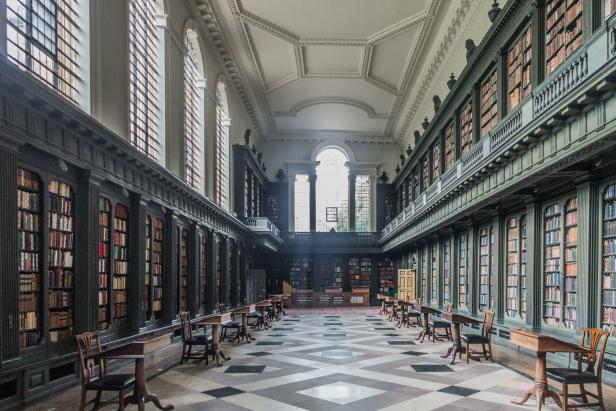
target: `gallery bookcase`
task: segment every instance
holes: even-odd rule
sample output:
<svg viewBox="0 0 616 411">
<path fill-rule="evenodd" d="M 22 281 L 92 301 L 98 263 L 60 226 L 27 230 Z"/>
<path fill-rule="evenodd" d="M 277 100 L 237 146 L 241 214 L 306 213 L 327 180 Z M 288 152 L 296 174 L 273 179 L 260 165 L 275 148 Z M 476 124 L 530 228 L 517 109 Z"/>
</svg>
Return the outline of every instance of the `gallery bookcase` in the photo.
<svg viewBox="0 0 616 411">
<path fill-rule="evenodd" d="M 467 310 L 469 301 L 469 232 L 463 232 L 458 235 L 458 285 L 457 283 L 458 291 L 458 306 L 460 309 Z"/>
</svg>

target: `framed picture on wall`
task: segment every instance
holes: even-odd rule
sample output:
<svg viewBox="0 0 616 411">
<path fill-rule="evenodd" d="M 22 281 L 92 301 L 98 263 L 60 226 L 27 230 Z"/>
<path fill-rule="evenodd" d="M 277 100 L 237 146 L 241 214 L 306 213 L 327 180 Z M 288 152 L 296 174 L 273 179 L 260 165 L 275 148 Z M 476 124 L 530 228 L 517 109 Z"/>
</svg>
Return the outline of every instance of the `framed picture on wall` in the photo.
<svg viewBox="0 0 616 411">
<path fill-rule="evenodd" d="M 326 207 L 326 222 L 338 222 L 338 208 L 336 207 Z"/>
</svg>

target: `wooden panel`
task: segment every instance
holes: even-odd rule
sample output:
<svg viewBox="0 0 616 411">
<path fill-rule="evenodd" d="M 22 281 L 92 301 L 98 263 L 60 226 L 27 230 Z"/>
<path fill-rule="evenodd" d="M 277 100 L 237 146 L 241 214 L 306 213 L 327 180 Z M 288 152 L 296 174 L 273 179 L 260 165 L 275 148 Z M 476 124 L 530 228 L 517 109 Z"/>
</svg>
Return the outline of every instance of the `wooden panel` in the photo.
<svg viewBox="0 0 616 411">
<path fill-rule="evenodd" d="M 415 285 L 416 275 L 416 271 L 412 269 L 398 269 L 398 299 L 405 301 L 410 301 L 416 299 L 416 289 Z"/>
</svg>

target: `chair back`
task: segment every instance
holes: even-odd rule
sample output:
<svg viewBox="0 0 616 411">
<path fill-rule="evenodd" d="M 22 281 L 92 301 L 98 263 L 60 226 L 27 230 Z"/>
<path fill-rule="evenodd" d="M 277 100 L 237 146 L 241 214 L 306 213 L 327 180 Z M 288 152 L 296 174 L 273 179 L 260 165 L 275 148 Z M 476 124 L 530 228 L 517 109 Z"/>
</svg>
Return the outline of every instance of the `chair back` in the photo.
<svg viewBox="0 0 616 411">
<path fill-rule="evenodd" d="M 446 308 L 446 312 L 450 313 L 453 312 L 453 304 L 447 304 Z"/>
<path fill-rule="evenodd" d="M 586 354 L 587 362 L 586 370 L 593 373 L 600 378 L 602 371 L 605 351 L 610 332 L 597 328 L 583 328 L 582 332 L 580 345 L 587 347 L 590 351 Z M 582 370 L 582 361 L 583 357 L 581 354 L 578 358 L 578 369 Z"/>
<path fill-rule="evenodd" d="M 87 383 L 100 377 L 105 375 L 105 364 L 103 359 L 96 359 L 92 358 L 93 354 L 101 352 L 102 350 L 100 339 L 99 331 L 92 332 L 86 332 L 75 336 L 76 341 L 80 367 L 81 371 L 82 383 Z"/>
<path fill-rule="evenodd" d="M 493 322 L 495 314 L 493 311 L 487 311 L 484 315 L 484 320 L 482 326 L 482 335 L 487 338 L 491 340 L 492 330 L 493 326 Z"/>
<path fill-rule="evenodd" d="M 180 313 L 181 326 L 182 332 L 182 337 L 184 341 L 186 341 L 192 337 L 192 328 L 190 322 L 190 314 L 188 311 L 184 311 Z"/>
</svg>

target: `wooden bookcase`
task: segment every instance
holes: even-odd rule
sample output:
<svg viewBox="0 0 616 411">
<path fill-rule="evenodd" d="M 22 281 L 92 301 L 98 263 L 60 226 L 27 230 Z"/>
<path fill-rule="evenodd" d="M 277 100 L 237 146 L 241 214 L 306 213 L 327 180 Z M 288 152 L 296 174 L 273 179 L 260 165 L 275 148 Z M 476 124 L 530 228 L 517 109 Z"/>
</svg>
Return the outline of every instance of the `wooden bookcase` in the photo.
<svg viewBox="0 0 616 411">
<path fill-rule="evenodd" d="M 555 326 L 560 323 L 561 313 L 561 251 L 562 245 L 561 240 L 562 218 L 561 207 L 558 203 L 547 206 L 544 212 L 544 263 L 543 286 L 543 315 L 544 323 L 548 325 Z"/>
<path fill-rule="evenodd" d="M 445 128 L 444 132 L 445 154 L 445 171 L 448 171 L 453 165 L 455 161 L 455 140 L 454 123 L 452 120 Z"/>
<path fill-rule="evenodd" d="M 472 146 L 473 142 L 472 100 L 468 98 L 468 100 L 463 106 L 460 113 L 460 157 L 465 156 L 470 150 Z"/>
<path fill-rule="evenodd" d="M 520 223 L 517 217 L 512 217 L 507 220 L 506 227 L 506 312 L 508 317 L 513 318 L 518 317 L 520 308 Z"/>
<path fill-rule="evenodd" d="M 493 226 L 481 228 L 479 235 L 479 252 L 480 256 L 479 265 L 479 311 L 484 312 L 493 308 L 493 295 L 494 277 L 493 254 L 494 250 L 493 243 Z"/>
<path fill-rule="evenodd" d="M 527 231 L 526 216 L 524 215 L 519 218 L 520 230 L 520 313 L 523 320 L 526 320 L 527 316 L 527 286 L 528 288 L 527 279 Z"/>
<path fill-rule="evenodd" d="M 439 270 L 438 263 L 439 265 L 438 250 L 438 246 L 435 242 L 431 248 L 431 300 L 430 300 L 432 304 L 438 304 L 438 280 Z"/>
<path fill-rule="evenodd" d="M 531 43 L 532 39 L 532 29 L 529 25 L 514 42 L 509 49 L 508 54 L 507 71 L 508 79 L 509 111 L 513 110 L 526 96 L 530 94 L 532 87 L 531 77 L 532 53 Z"/>
<path fill-rule="evenodd" d="M 440 145 L 440 140 L 437 139 L 432 148 L 432 183 L 440 178 L 440 152 L 441 154 Z"/>
<path fill-rule="evenodd" d="M 41 254 L 42 194 L 42 184 L 39 176 L 32 172 L 22 168 L 17 169 L 17 181 L 18 193 L 17 197 L 18 261 L 19 285 L 19 346 L 22 350 L 39 345 L 42 339 L 42 296 L 43 284 L 41 270 L 42 258 Z"/>
<path fill-rule="evenodd" d="M 114 216 L 113 271 L 113 324 L 116 329 L 125 329 L 128 325 L 128 276 L 129 270 L 128 221 L 129 215 L 128 208 L 121 204 L 116 204 L 114 212 Z"/>
<path fill-rule="evenodd" d="M 51 180 L 48 185 L 49 235 L 49 253 L 48 257 L 49 287 L 48 305 L 49 313 L 48 323 L 49 339 L 51 343 L 67 342 L 73 337 L 74 329 L 74 237 L 75 230 L 74 217 L 74 195 L 71 186 L 58 180 Z"/>
<path fill-rule="evenodd" d="M 548 0 L 546 4 L 546 75 L 548 76 L 558 68 L 564 61 L 569 56 L 582 44 L 583 25 L 584 27 L 582 8 L 583 0 Z"/>
<path fill-rule="evenodd" d="M 443 279 L 443 306 L 447 306 L 451 301 L 451 297 L 450 293 L 451 289 L 451 240 L 445 239 L 443 242 L 443 267 L 442 271 Z"/>
<path fill-rule="evenodd" d="M 110 291 L 109 287 L 111 278 L 110 271 L 111 266 L 110 243 L 111 207 L 111 203 L 109 199 L 102 196 L 99 199 L 99 242 L 98 265 L 98 326 L 99 330 L 104 330 L 108 328 L 110 324 L 110 317 L 109 313 Z"/>
<path fill-rule="evenodd" d="M 469 277 L 468 275 L 469 253 L 469 236 L 468 232 L 461 233 L 458 238 L 459 251 L 458 262 L 458 305 L 460 309 L 467 309 L 468 299 L 468 281 Z"/>
<path fill-rule="evenodd" d="M 496 124 L 498 120 L 498 106 L 497 101 L 498 89 L 497 70 L 493 69 L 487 76 L 482 83 L 480 89 L 480 136 L 482 137 L 488 133 Z"/>
<path fill-rule="evenodd" d="M 601 321 L 602 327 L 607 328 L 612 325 L 616 325 L 616 184 L 611 184 L 605 190 L 603 194 L 602 235 L 602 271 L 601 314 Z"/>
<path fill-rule="evenodd" d="M 351 289 L 359 287 L 371 287 L 371 277 L 372 273 L 373 263 L 372 259 L 367 257 L 352 257 L 348 259 L 349 278 L 349 282 Z"/>
<path fill-rule="evenodd" d="M 199 237 L 199 283 L 200 295 L 199 293 L 200 302 L 199 306 L 202 312 L 206 312 L 208 307 L 207 305 L 208 301 L 208 281 L 209 281 L 207 273 L 207 249 L 208 242 L 206 233 L 201 233 Z"/>
<path fill-rule="evenodd" d="M 182 228 L 178 228 L 178 307 L 180 312 L 188 310 L 188 251 L 189 237 L 188 230 Z"/>
<path fill-rule="evenodd" d="M 290 259 L 289 266 L 289 270 L 290 282 L 293 289 L 302 290 L 313 290 L 313 261 L 312 257 L 294 257 Z"/>
<path fill-rule="evenodd" d="M 422 178 L 423 188 L 424 190 L 429 187 L 431 183 L 430 174 L 429 159 L 428 155 L 426 155 L 423 160 L 422 165 Z"/>
<path fill-rule="evenodd" d="M 421 297 L 425 303 L 428 301 L 427 295 L 428 291 L 427 285 L 428 285 L 427 279 L 428 271 L 428 256 L 427 258 L 428 248 L 424 246 L 421 256 Z"/>
<path fill-rule="evenodd" d="M 377 262 L 377 291 L 380 293 L 388 293 L 389 291 L 394 289 L 394 266 L 393 261 L 389 258 L 385 258 Z"/>
<path fill-rule="evenodd" d="M 331 258 L 322 258 L 319 263 L 320 267 L 320 271 L 319 276 L 321 280 L 320 289 L 323 293 L 328 289 L 338 289 L 343 292 L 344 284 L 344 277 L 343 266 L 344 262 L 342 258 L 333 257 Z"/>
<path fill-rule="evenodd" d="M 577 247 L 578 237 L 577 214 L 577 198 L 570 198 L 565 204 L 564 249 L 564 253 L 563 304 L 563 323 L 567 329 L 575 329 L 577 321 L 576 297 L 577 285 Z"/>
</svg>

